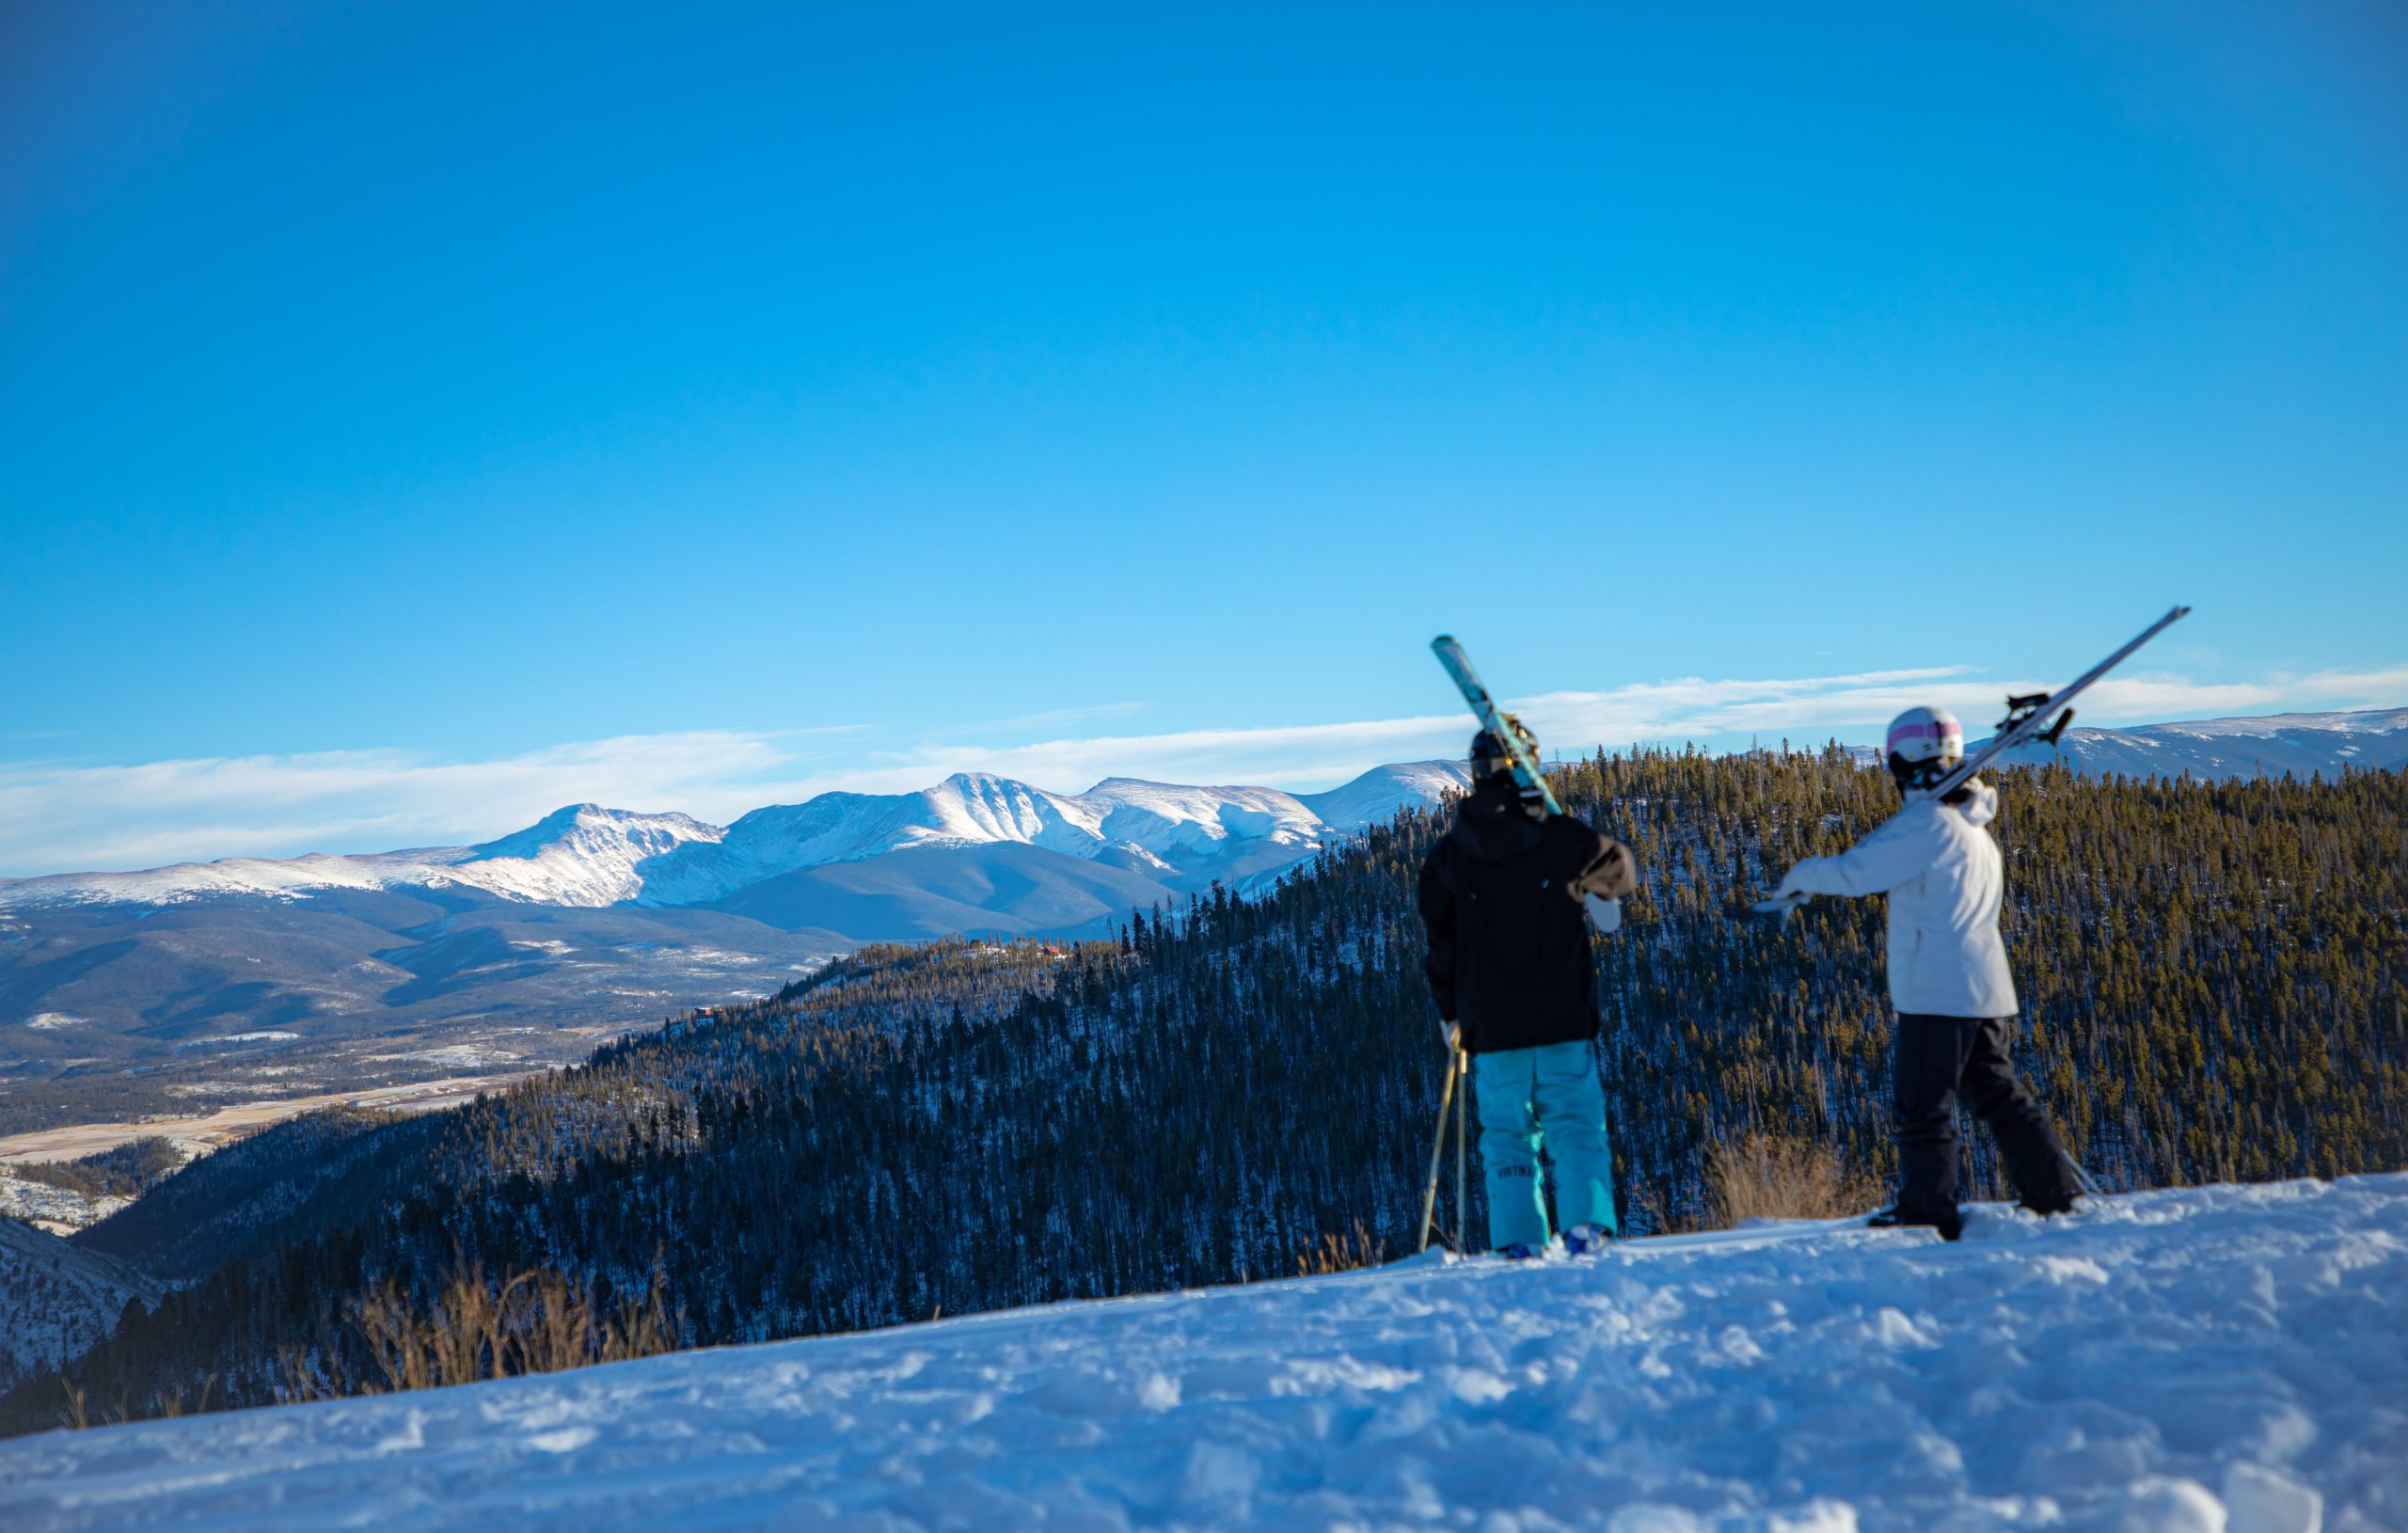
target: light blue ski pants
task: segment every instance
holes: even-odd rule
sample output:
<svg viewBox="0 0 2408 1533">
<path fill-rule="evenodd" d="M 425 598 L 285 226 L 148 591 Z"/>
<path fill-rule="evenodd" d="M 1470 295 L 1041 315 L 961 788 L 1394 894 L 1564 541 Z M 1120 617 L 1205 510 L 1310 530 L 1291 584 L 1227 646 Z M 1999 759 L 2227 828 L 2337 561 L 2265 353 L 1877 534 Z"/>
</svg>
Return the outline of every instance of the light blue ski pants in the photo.
<svg viewBox="0 0 2408 1533">
<path fill-rule="evenodd" d="M 1473 1055 L 1481 1150 L 1488 1203 L 1491 1248 L 1545 1245 L 1550 1234 L 1545 1201 L 1539 1184 L 1538 1154 L 1543 1141 L 1553 1164 L 1557 1212 L 1564 1229 L 1590 1223 L 1610 1231 L 1616 1227 L 1611 1191 L 1611 1155 L 1605 1124 L 1605 1105 L 1592 1042 L 1578 1041 Z"/>
</svg>

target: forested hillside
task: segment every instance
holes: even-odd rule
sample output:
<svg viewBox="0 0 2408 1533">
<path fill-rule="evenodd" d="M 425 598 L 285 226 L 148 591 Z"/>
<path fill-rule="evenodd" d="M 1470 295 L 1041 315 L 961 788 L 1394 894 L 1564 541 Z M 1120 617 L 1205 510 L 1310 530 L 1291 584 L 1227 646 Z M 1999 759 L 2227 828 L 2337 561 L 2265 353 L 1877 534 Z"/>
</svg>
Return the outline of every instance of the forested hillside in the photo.
<svg viewBox="0 0 2408 1533">
<path fill-rule="evenodd" d="M 519 1272 L 555 1274 L 552 1305 L 621 1320 L 579 1333 L 591 1356 L 659 1330 L 653 1343 L 704 1344 L 857 1328 L 999 1305 L 1284 1274 L 1321 1236 L 1360 1225 L 1392 1254 L 1409 1247 L 1443 1058 L 1418 968 L 1413 875 L 1444 816 L 1411 811 L 1252 903 L 1219 896 L 1136 921 L 1109 941 L 870 949 L 719 1023 L 630 1041 L 423 1127 L 345 1125 L 343 1175 L 285 1198 L 257 1179 L 296 1124 L 185 1172 L 78 1241 L 178 1276 L 225 1263 L 126 1324 L 69 1372 L 92 1418 L 363 1388 L 391 1370 L 394 1318 L 446 1313 Z M 2009 940 L 2027 1011 L 2021 1060 L 2082 1161 L 2111 1189 L 2408 1165 L 2408 1001 L 2402 994 L 2408 791 L 2397 774 L 2210 784 L 2082 780 L 2054 768 L 2008 773 L 1997 832 L 2009 856 Z M 1602 1051 L 1626 1225 L 1641 1232 L 1697 1221 L 1704 1146 L 1757 1128 L 1831 1141 L 1858 1169 L 1885 1176 L 1887 1009 L 1879 983 L 1880 904 L 1820 901 L 1784 926 L 1734 916 L 1793 858 L 1840 848 L 1895 807 L 1888 781 L 1834 752 L 1604 757 L 1559 768 L 1565 806 L 1635 844 L 1644 871 L 1620 934 L 1595 945 L 1608 1026 Z M 10 1430 L 52 1425 L 68 1393 L 56 1380 L 23 1385 L 0 1405 Z M 1974 1141 L 1974 1186 L 1997 1185 L 1985 1143 Z M 246 1198 L 260 1217 L 212 1218 Z"/>
</svg>

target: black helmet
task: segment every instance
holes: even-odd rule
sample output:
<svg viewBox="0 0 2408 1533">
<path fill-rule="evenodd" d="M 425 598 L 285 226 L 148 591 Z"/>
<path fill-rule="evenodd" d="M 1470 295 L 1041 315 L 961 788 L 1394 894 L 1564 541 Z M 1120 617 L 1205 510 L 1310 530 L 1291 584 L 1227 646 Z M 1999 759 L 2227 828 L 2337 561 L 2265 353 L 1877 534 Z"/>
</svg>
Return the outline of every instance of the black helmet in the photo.
<svg viewBox="0 0 2408 1533">
<path fill-rule="evenodd" d="M 1502 743 L 1490 732 L 1484 729 L 1475 734 L 1467 755 L 1475 781 L 1512 773 L 1513 759 Z M 1536 736 L 1513 715 L 1503 715 L 1504 722 L 1513 733 L 1523 750 L 1534 762 L 1537 758 L 1539 748 Z"/>
</svg>

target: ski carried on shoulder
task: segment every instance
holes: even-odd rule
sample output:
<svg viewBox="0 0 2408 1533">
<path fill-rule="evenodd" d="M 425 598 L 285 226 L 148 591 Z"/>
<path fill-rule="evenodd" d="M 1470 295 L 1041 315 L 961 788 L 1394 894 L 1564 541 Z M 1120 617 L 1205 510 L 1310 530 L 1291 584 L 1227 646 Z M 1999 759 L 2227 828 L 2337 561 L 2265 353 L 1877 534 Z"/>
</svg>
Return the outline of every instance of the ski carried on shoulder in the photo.
<svg viewBox="0 0 2408 1533">
<path fill-rule="evenodd" d="M 1460 642 L 1449 634 L 1434 638 L 1431 646 L 1485 733 L 1502 744 L 1527 810 L 1535 820 L 1562 813 L 1515 717 L 1501 710 L 1481 679 Z M 1598 922 L 1598 930 L 1612 932 L 1620 924 L 1620 900 L 1604 901 L 1605 912 Z"/>
<path fill-rule="evenodd" d="M 1511 761 L 1512 771 L 1526 801 L 1544 808 L 1532 807 L 1533 819 L 1562 813 L 1535 760 L 1524 743 L 1516 718 L 1500 710 L 1480 678 L 1459 641 L 1448 634 L 1433 640 L 1432 648 L 1485 732 L 1501 743 Z"/>
<path fill-rule="evenodd" d="M 2167 627 L 2191 612 L 2192 608 L 2178 605 L 2127 643 L 2055 693 L 2008 695 L 2006 717 L 2001 720 L 1991 740 L 1958 765 L 1929 790 L 1931 798 L 1943 798 L 1968 782 L 1991 762 L 2019 746 L 2035 740 L 2054 749 L 2072 719 L 2071 701 Z M 1755 913 L 1785 917 L 1812 897 L 1803 893 L 1758 902 L 1751 907 Z"/>
</svg>

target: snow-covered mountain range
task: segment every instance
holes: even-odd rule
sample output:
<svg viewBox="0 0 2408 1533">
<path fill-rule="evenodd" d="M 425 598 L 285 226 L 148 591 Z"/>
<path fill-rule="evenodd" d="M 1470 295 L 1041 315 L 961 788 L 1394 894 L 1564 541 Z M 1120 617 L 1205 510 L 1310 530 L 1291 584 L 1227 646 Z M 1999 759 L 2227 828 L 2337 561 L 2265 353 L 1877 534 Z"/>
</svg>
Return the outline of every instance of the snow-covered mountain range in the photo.
<svg viewBox="0 0 2408 1533">
<path fill-rule="evenodd" d="M 1383 766 L 1326 794 L 1293 794 L 1262 787 L 1191 787 L 1114 779 L 1069 796 L 990 775 L 963 775 L 900 796 L 836 794 L 755 811 L 722 828 L 683 815 L 571 805 L 515 833 L 475 846 L 274 861 L 255 859 L 0 882 L 0 1130 L 216 1102 L 357 1090 L 444 1074 L 535 1068 L 581 1059 L 599 1038 L 697 1004 L 763 994 L 862 942 L 969 935 L 1099 935 L 1149 906 L 1180 907 L 1215 883 L 1251 891 L 1406 805 L 1434 803 L 1465 780 L 1458 763 Z"/>
<path fill-rule="evenodd" d="M 1257 786 L 1182 786 L 1113 777 L 1080 794 L 1061 794 L 990 774 L 958 774 L 927 789 L 895 795 L 826 793 L 802 803 L 758 808 L 723 828 L 677 813 L 640 813 L 591 804 L 566 806 L 522 830 L 479 845 L 277 860 L 237 858 L 135 872 L 74 874 L 0 881 L 0 911 L 110 905 L 166 906 L 222 897 L 295 900 L 337 891 L 420 891 L 473 900 L 577 908 L 711 909 L 771 879 L 899 853 L 1022 847 L 1133 875 L 1178 893 L 1220 881 L 1240 888 L 1287 870 L 1329 842 L 1464 786 L 1462 763 L 1428 761 L 1379 766 L 1339 788 L 1307 795 Z M 2083 773 L 2191 775 L 2201 780 L 2408 766 L 2408 709 L 2194 720 L 2121 729 L 2071 728 L 2055 752 L 2027 747 L 2016 761 L 2058 760 Z M 924 864 L 958 869 L 960 857 Z"/>
<path fill-rule="evenodd" d="M 902 795 L 823 794 L 803 803 L 757 809 L 724 829 L 678 814 L 643 814 L 589 804 L 569 806 L 514 834 L 478 845 L 347 856 L 321 854 L 288 860 L 233 859 L 127 873 L 80 874 L 0 881 L 0 909 L 24 909 L 74 905 L 171 905 L 214 897 L 304 898 L 322 892 L 416 890 L 462 893 L 512 902 L 586 908 L 626 905 L 657 909 L 706 906 L 781 875 L 900 852 L 1020 846 L 1152 876 L 1176 889 L 1244 882 L 1291 867 L 1332 839 L 1350 835 L 1410 804 L 1434 803 L 1467 778 L 1459 762 L 1423 762 L 1381 766 L 1329 793 L 1297 795 L 1259 786 L 1194 787 L 1109 778 L 1082 795 L 1061 795 L 990 774 L 958 774 L 930 788 Z"/>
<path fill-rule="evenodd" d="M 721 828 L 678 813 L 641 813 L 589 804 L 567 806 L 517 832 L 474 846 L 275 860 L 238 858 L 135 872 L 75 874 L 0 881 L 0 911 L 87 905 L 166 906 L 223 896 L 297 899 L 333 891 L 424 891 L 484 900 L 570 908 L 708 909 L 768 881 L 810 870 L 911 852 L 1022 846 L 1137 876 L 1179 893 L 1219 880 L 1239 888 L 1287 870 L 1330 841 L 1464 786 L 1460 762 L 1428 761 L 1380 766 L 1334 790 L 1305 795 L 1257 786 L 1183 786 L 1113 777 L 1078 795 L 1059 794 L 1000 776 L 960 773 L 927 789 L 897 795 L 826 793 L 800 804 L 762 807 Z M 2194 720 L 2121 729 L 2071 728 L 2055 752 L 2027 747 L 2016 761 L 2059 760 L 2083 773 L 2191 775 L 2201 780 L 2408 766 L 2408 709 Z"/>
<path fill-rule="evenodd" d="M 2408 708 L 2347 712 L 2305 713 L 2173 722 L 2125 729 L 2068 728 L 2058 749 L 2058 758 L 2085 775 L 2178 776 L 2186 773 L 2197 780 L 2323 775 L 2330 779 L 2341 770 L 2400 769 L 2408 765 Z M 2047 748 L 2032 746 L 2010 754 L 2019 763 L 2048 759 Z"/>
</svg>

